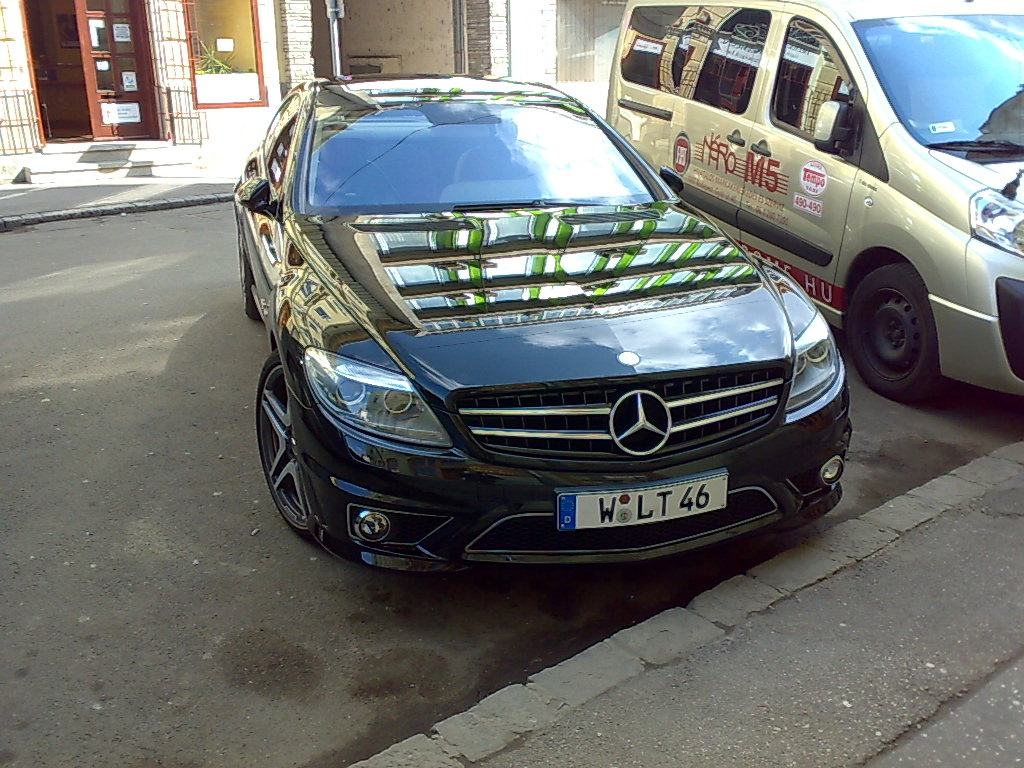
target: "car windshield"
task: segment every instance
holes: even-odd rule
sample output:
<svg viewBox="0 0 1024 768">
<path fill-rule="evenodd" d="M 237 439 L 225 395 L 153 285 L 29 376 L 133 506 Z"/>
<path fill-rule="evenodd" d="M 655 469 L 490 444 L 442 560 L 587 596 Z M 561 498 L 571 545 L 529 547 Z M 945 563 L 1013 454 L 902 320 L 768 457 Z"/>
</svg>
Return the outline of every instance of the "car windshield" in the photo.
<svg viewBox="0 0 1024 768">
<path fill-rule="evenodd" d="M 326 89 L 319 98 L 305 177 L 307 213 L 390 213 L 555 205 L 624 205 L 652 202 L 652 191 L 610 138 L 589 116 L 555 99 L 525 103 L 471 99 L 417 100 L 387 106 L 340 96 Z"/>
<path fill-rule="evenodd" d="M 1004 160 L 1012 145 L 1024 145 L 1024 15 L 968 15 L 964 16 L 916 17 L 868 21 L 855 24 L 856 31 L 900 120 L 919 142 L 952 151 L 985 150 L 984 144 L 1001 143 L 1002 149 L 988 154 L 994 160 Z"/>
</svg>

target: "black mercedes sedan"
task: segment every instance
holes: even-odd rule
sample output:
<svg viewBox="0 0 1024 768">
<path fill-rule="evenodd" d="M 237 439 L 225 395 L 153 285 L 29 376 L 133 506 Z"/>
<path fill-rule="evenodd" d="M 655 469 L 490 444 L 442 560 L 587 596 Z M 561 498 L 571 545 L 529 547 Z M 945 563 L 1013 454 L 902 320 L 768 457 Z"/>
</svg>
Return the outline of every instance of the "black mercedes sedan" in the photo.
<svg viewBox="0 0 1024 768">
<path fill-rule="evenodd" d="M 844 366 L 826 323 L 793 279 L 749 256 L 677 199 L 681 181 L 668 170 L 654 171 L 611 128 L 578 101 L 546 86 L 489 79 L 418 77 L 310 81 L 287 95 L 235 190 L 245 314 L 265 322 L 272 351 L 259 376 L 256 427 L 259 453 L 272 497 L 289 526 L 339 555 L 381 567 L 420 571 L 462 568 L 473 562 L 563 563 L 636 560 L 677 553 L 771 526 L 794 526 L 814 519 L 837 505 L 850 430 Z"/>
</svg>

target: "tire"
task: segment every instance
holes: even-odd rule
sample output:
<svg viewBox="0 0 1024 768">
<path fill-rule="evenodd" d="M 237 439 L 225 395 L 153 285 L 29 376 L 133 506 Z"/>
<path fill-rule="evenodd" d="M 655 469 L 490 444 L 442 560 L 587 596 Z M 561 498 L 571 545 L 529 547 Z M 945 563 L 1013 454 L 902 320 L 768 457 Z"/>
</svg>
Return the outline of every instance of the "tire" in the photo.
<svg viewBox="0 0 1024 768">
<path fill-rule="evenodd" d="M 262 322 L 263 318 L 256 300 L 254 292 L 255 285 L 253 277 L 244 248 L 239 239 L 240 276 L 243 304 L 243 310 L 246 316 L 251 319 Z"/>
<path fill-rule="evenodd" d="M 310 514 L 302 474 L 302 468 L 295 453 L 292 437 L 292 408 L 283 366 L 276 351 L 268 359 L 262 369 L 257 389 L 256 410 L 256 427 L 258 450 L 268 488 L 279 513 L 292 530 L 304 539 L 313 539 L 310 527 Z"/>
<path fill-rule="evenodd" d="M 884 266 L 870 273 L 853 291 L 847 322 L 847 337 L 853 362 L 864 381 L 876 392 L 899 402 L 918 402 L 932 397 L 944 382 L 940 372 L 937 333 L 925 285 L 915 269 L 906 262 Z"/>
</svg>

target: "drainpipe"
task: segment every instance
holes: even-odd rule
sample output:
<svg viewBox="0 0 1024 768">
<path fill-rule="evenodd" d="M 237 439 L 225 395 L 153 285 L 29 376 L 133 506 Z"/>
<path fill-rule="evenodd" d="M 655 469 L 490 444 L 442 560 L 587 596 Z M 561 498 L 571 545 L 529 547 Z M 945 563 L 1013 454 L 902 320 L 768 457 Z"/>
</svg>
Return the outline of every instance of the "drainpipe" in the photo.
<svg viewBox="0 0 1024 768">
<path fill-rule="evenodd" d="M 512 77 L 512 60 L 513 56 L 512 47 L 512 25 L 511 0 L 506 0 L 505 6 L 506 30 L 507 71 L 507 77 Z"/>
<path fill-rule="evenodd" d="M 455 74 L 465 74 L 468 68 L 467 63 L 466 23 L 465 0 L 453 0 L 454 65 L 453 69 Z"/>
<path fill-rule="evenodd" d="M 344 17 L 345 13 L 344 0 L 325 0 L 330 29 L 332 62 L 332 75 L 336 78 L 340 78 L 343 74 L 342 66 L 340 22 Z"/>
</svg>

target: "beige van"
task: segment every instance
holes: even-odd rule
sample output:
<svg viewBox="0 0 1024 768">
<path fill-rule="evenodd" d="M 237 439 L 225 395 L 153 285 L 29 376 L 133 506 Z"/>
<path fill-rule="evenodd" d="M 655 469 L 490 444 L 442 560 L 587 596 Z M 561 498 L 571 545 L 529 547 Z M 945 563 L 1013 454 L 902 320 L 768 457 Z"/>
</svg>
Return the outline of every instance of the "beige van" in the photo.
<svg viewBox="0 0 1024 768">
<path fill-rule="evenodd" d="M 682 199 L 711 217 L 753 253 L 784 268 L 799 281 L 835 325 L 845 328 L 849 353 L 862 377 L 878 392 L 903 402 L 925 398 L 947 377 L 1024 396 L 1024 190 L 1017 192 L 1024 166 L 1024 5 L 1018 0 L 860 0 L 809 0 L 687 4 L 630 0 L 612 66 L 608 121 L 656 165 L 672 169 L 684 180 Z"/>
</svg>

